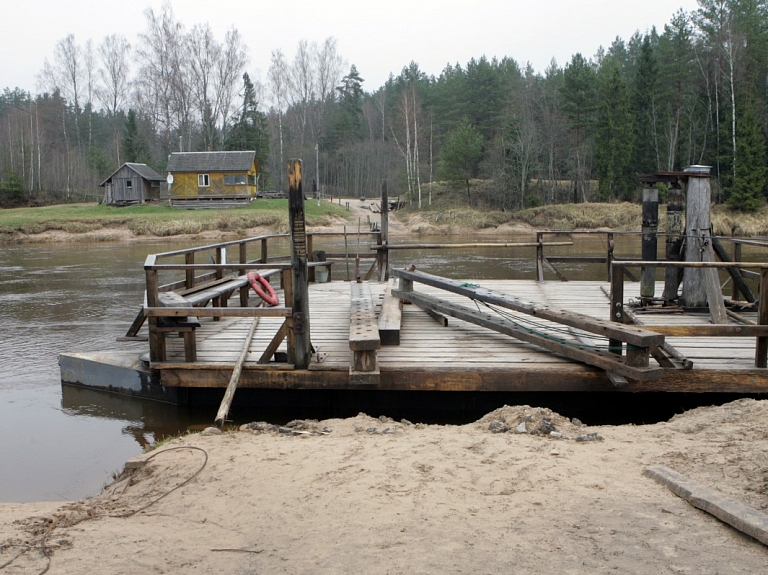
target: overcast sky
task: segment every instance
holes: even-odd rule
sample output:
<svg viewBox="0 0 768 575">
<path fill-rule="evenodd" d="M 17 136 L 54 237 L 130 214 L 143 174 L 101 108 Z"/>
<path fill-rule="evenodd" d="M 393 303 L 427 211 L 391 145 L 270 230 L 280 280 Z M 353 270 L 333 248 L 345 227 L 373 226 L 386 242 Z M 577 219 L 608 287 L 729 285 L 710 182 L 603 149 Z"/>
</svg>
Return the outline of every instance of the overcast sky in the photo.
<svg viewBox="0 0 768 575">
<path fill-rule="evenodd" d="M 447 63 L 465 63 L 473 57 L 511 56 L 523 67 L 529 60 L 537 72 L 543 72 L 553 56 L 561 67 L 577 52 L 592 57 L 600 45 L 607 47 L 617 35 L 626 40 L 637 30 L 644 32 L 655 25 L 660 31 L 678 9 L 693 10 L 698 6 L 697 0 L 455 0 L 451 1 L 397 0 L 326 0 L 317 3 L 304 0 L 176 0 L 171 3 L 176 17 L 188 31 L 194 24 L 208 22 L 220 42 L 228 28 L 234 26 L 240 31 L 249 49 L 251 75 L 265 79 L 272 49 L 281 48 L 291 62 L 299 39 L 321 42 L 330 35 L 336 38 L 338 51 L 348 64 L 355 64 L 365 81 L 364 87 L 369 93 L 383 84 L 390 73 L 396 74 L 413 59 L 425 73 L 438 75 Z M 4 0 L 2 11 L 3 30 L 0 36 L 0 89 L 17 87 L 36 92 L 36 76 L 47 58 L 51 60 L 56 42 L 72 32 L 80 45 L 91 39 L 96 47 L 106 35 L 118 33 L 135 45 L 137 35 L 146 29 L 145 9 L 151 8 L 160 13 L 162 0 Z"/>
</svg>

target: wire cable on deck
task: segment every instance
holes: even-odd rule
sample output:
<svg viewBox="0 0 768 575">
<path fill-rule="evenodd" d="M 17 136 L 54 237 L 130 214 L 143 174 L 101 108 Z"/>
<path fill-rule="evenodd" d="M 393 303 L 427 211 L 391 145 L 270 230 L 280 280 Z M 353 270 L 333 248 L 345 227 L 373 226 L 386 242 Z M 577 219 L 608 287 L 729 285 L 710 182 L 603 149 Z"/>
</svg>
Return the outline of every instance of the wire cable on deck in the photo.
<svg viewBox="0 0 768 575">
<path fill-rule="evenodd" d="M 518 328 L 537 336 L 566 345 L 582 348 L 598 350 L 599 351 L 619 351 L 623 348 L 619 346 L 601 345 L 593 345 L 577 342 L 553 335 L 553 333 L 568 335 L 572 335 L 572 332 L 567 328 L 546 324 L 538 320 L 530 319 L 526 316 L 517 316 L 508 311 L 483 301 L 473 299 L 479 312 L 481 304 Z M 594 334 L 585 331 L 580 337 L 592 340 L 605 340 L 605 337 Z M 629 343 L 628 349 L 634 348 Z"/>
</svg>

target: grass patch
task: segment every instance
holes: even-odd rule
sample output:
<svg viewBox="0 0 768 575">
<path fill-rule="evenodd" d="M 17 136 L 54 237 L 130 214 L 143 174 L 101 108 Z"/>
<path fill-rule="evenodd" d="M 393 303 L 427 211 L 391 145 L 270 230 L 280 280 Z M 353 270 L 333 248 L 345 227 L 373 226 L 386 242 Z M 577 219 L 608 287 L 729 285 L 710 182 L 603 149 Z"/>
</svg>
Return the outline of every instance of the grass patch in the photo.
<svg viewBox="0 0 768 575">
<path fill-rule="evenodd" d="M 170 208 L 167 204 L 148 204 L 121 208 L 96 204 L 71 204 L 29 208 L 0 209 L 0 233 L 7 236 L 34 235 L 49 231 L 61 231 L 76 234 L 107 228 L 129 228 L 135 235 L 165 237 L 184 234 L 193 234 L 215 230 L 240 232 L 249 228 L 266 227 L 276 234 L 288 231 L 288 201 L 284 199 L 258 199 L 243 208 L 184 210 Z M 326 225 L 339 217 L 346 218 L 348 214 L 344 209 L 324 201 L 318 207 L 317 202 L 308 201 L 304 204 L 307 224 L 311 226 Z"/>
</svg>

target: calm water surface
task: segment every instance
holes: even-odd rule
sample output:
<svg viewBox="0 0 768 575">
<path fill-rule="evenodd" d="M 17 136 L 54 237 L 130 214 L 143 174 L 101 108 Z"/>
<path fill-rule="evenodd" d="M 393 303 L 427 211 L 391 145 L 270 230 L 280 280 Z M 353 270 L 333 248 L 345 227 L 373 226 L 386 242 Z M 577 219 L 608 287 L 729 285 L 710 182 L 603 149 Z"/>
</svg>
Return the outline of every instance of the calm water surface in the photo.
<svg viewBox="0 0 768 575">
<path fill-rule="evenodd" d="M 77 499 L 97 493 L 114 471 L 121 469 L 125 460 L 141 452 L 143 446 L 165 436 L 212 423 L 214 410 L 170 406 L 61 385 L 56 355 L 62 352 L 126 349 L 146 350 L 146 343 L 116 343 L 115 337 L 124 334 L 139 308 L 144 288 L 142 264 L 147 254 L 190 246 L 160 242 L 121 244 L 71 244 L 6 246 L 0 249 L 0 452 L 4 460 L 0 468 L 0 502 Z M 535 278 L 534 249 L 483 249 L 468 250 L 402 250 L 392 255 L 393 267 L 415 263 L 420 270 L 461 279 Z M 601 236 L 559 251 L 563 254 L 602 255 L 606 250 Z M 604 266 L 597 265 L 582 271 L 562 264 L 558 266 L 570 279 L 604 279 Z M 471 242 L 473 238 L 462 237 L 418 238 L 422 243 Z M 635 240 L 618 240 L 617 255 L 631 255 Z M 343 241 L 322 245 L 316 237 L 315 248 L 344 252 Z M 342 261 L 334 267 L 334 278 L 344 279 L 346 268 Z M 347 243 L 352 256 L 358 250 L 355 240 Z M 497 240 L 530 241 L 530 236 Z M 287 250 L 287 244 L 272 251 L 272 255 Z"/>
</svg>

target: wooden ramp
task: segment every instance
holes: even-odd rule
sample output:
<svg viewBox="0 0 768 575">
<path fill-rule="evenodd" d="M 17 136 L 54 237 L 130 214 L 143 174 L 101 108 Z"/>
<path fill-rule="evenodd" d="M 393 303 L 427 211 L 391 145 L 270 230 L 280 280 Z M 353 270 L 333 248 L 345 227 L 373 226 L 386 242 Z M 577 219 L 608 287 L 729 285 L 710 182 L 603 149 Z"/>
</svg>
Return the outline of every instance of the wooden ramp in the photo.
<svg viewBox="0 0 768 575">
<path fill-rule="evenodd" d="M 399 345 L 385 345 L 377 349 L 378 383 L 359 383 L 350 377 L 350 283 L 342 282 L 309 284 L 311 341 L 315 350 L 308 370 L 298 370 L 284 362 L 257 363 L 283 322 L 283 318 L 261 317 L 243 366 L 239 387 L 266 388 L 428 390 L 475 391 L 616 391 L 605 370 L 568 360 L 533 345 L 458 319 L 449 318 L 446 326 L 415 305 L 403 305 Z M 665 369 L 663 375 L 654 381 L 632 382 L 625 391 L 737 392 L 742 393 L 768 392 L 768 371 L 754 367 L 754 338 L 688 337 L 669 337 L 665 339 L 694 363 L 691 370 Z M 168 337 L 168 361 L 153 364 L 163 385 L 187 387 L 226 387 L 252 322 L 249 318 L 223 318 L 219 321 L 201 317 L 197 335 L 197 362 L 185 363 L 183 339 Z M 481 280 L 481 286 L 533 302 L 547 304 L 607 320 L 609 313 L 608 283 L 602 282 L 538 282 L 526 280 Z M 708 323 L 709 315 L 685 315 L 643 316 L 646 325 Z M 422 285 L 419 291 L 456 303 L 466 304 L 465 297 Z M 369 286 L 378 317 L 387 283 L 371 282 Z M 549 328 L 558 336 L 578 343 L 578 334 L 563 331 L 560 325 Z M 626 298 L 639 297 L 639 284 L 625 284 Z M 277 349 L 277 360 L 285 357 L 287 351 L 285 342 Z M 652 358 L 649 365 L 659 366 Z"/>
</svg>

